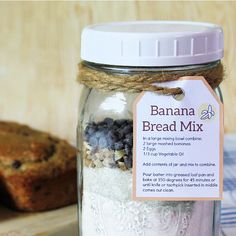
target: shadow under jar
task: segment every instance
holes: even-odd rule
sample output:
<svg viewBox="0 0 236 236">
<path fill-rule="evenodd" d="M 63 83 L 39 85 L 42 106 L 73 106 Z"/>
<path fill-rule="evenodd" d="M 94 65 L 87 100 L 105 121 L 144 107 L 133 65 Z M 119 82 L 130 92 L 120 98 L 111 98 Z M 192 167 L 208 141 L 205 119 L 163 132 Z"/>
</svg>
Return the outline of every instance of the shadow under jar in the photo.
<svg viewBox="0 0 236 236">
<path fill-rule="evenodd" d="M 219 78 L 222 80 L 223 72 L 220 60 L 223 53 L 219 53 L 220 41 L 213 50 L 218 51 L 210 58 L 204 55 L 201 60 L 194 58 L 194 54 L 189 56 L 189 60 L 178 57 L 178 53 L 173 52 L 170 61 L 153 56 L 153 60 L 135 60 L 132 49 L 125 47 L 126 39 L 133 40 L 138 40 L 142 43 L 143 36 L 160 41 L 158 48 L 154 44 L 153 49 L 160 50 L 165 48 L 166 44 L 159 39 L 161 33 L 166 33 L 173 41 L 180 32 L 185 32 L 184 39 L 188 36 L 193 38 L 199 36 L 199 30 L 203 35 L 212 30 L 215 36 L 212 40 L 219 40 L 222 33 L 221 29 L 214 25 L 201 23 L 197 24 L 186 22 L 126 22 L 92 26 L 88 27 L 83 31 L 82 40 L 82 62 L 80 66 L 79 81 L 85 84 L 81 98 L 78 125 L 78 147 L 80 151 L 78 155 L 79 222 L 79 236 L 199 236 L 219 236 L 219 217 L 220 201 L 132 201 L 133 138 L 133 103 L 141 91 L 133 89 L 123 91 L 114 87 L 107 89 L 95 84 L 91 85 L 89 81 L 98 79 L 101 85 L 112 77 L 126 77 L 138 75 L 155 75 L 179 77 L 186 75 L 200 75 Z M 100 47 L 94 55 L 88 47 L 94 49 L 99 46 L 98 42 L 91 41 L 91 37 L 96 37 L 99 42 L 109 40 L 113 37 L 123 40 L 123 56 L 114 59 L 116 50 L 112 48 L 105 56 L 101 55 L 104 45 Z M 212 87 L 221 96 L 217 81 Z M 151 53 L 144 44 L 143 49 L 147 50 L 146 54 Z M 85 77 L 88 82 L 82 81 Z M 114 48 L 119 46 L 113 44 Z M 179 38 L 179 43 L 183 42 Z M 149 32 L 149 36 L 145 36 Z"/>
</svg>

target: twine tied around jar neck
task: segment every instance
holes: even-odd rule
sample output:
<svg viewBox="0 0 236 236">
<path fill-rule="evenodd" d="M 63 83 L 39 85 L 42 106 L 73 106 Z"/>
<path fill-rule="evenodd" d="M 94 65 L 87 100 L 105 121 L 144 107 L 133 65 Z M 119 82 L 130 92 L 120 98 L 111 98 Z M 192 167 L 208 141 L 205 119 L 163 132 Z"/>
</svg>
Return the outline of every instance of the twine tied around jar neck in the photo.
<svg viewBox="0 0 236 236">
<path fill-rule="evenodd" d="M 129 73 L 108 72 L 104 70 L 88 66 L 82 62 L 79 65 L 79 72 L 77 78 L 78 82 L 88 87 L 103 91 L 118 91 L 134 93 L 139 93 L 143 91 L 149 91 L 156 92 L 163 95 L 176 95 L 184 93 L 180 88 L 170 88 L 152 84 L 158 83 L 177 80 L 181 77 L 186 76 L 203 76 L 207 81 L 212 88 L 213 89 L 217 88 L 223 80 L 224 74 L 224 70 L 223 66 L 221 62 L 216 63 L 214 66 L 197 68 L 188 70 L 179 70 L 171 71 L 171 67 L 169 71 L 152 72 L 143 70 L 142 72 L 133 73 L 127 74 Z"/>
</svg>

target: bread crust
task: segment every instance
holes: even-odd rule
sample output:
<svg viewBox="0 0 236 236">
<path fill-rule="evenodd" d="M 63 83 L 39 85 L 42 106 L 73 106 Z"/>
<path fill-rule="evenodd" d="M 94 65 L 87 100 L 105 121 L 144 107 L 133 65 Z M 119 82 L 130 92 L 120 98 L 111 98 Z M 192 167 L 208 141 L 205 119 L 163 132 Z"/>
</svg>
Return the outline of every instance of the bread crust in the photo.
<svg viewBox="0 0 236 236">
<path fill-rule="evenodd" d="M 72 204 L 77 202 L 76 172 L 76 149 L 63 140 L 57 138 L 47 133 L 38 131 L 26 126 L 11 122 L 0 122 L 0 200 L 15 209 L 23 211 L 43 211 L 53 209 Z"/>
</svg>

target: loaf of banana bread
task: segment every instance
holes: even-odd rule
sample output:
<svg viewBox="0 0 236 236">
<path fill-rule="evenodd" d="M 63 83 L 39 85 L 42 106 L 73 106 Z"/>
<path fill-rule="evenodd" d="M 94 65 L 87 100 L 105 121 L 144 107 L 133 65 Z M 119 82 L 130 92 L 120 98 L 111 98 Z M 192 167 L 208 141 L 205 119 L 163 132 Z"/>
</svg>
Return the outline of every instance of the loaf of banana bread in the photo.
<svg viewBox="0 0 236 236">
<path fill-rule="evenodd" d="M 27 126 L 11 122 L 0 122 L 0 201 L 1 201 L 18 210 L 27 211 L 43 211 L 57 208 L 77 202 L 76 177 L 76 149 L 70 145 L 65 141 L 43 132 L 32 129 Z"/>
</svg>

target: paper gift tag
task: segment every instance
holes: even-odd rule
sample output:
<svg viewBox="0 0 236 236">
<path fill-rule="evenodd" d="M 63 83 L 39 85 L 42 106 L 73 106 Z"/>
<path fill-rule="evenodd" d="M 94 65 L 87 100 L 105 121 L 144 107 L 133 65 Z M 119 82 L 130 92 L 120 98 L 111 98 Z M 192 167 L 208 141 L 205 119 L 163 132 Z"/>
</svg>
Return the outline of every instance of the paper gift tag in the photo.
<svg viewBox="0 0 236 236">
<path fill-rule="evenodd" d="M 203 77 L 197 76 L 183 77 L 176 81 L 161 83 L 161 86 L 168 87 L 181 87 L 185 94 L 181 100 L 177 99 L 172 96 L 160 95 L 154 92 L 144 92 L 138 97 L 134 103 L 134 137 L 133 199 L 154 200 L 218 200 L 222 198 L 223 176 L 222 170 L 223 166 L 223 106 L 220 100 Z"/>
</svg>

